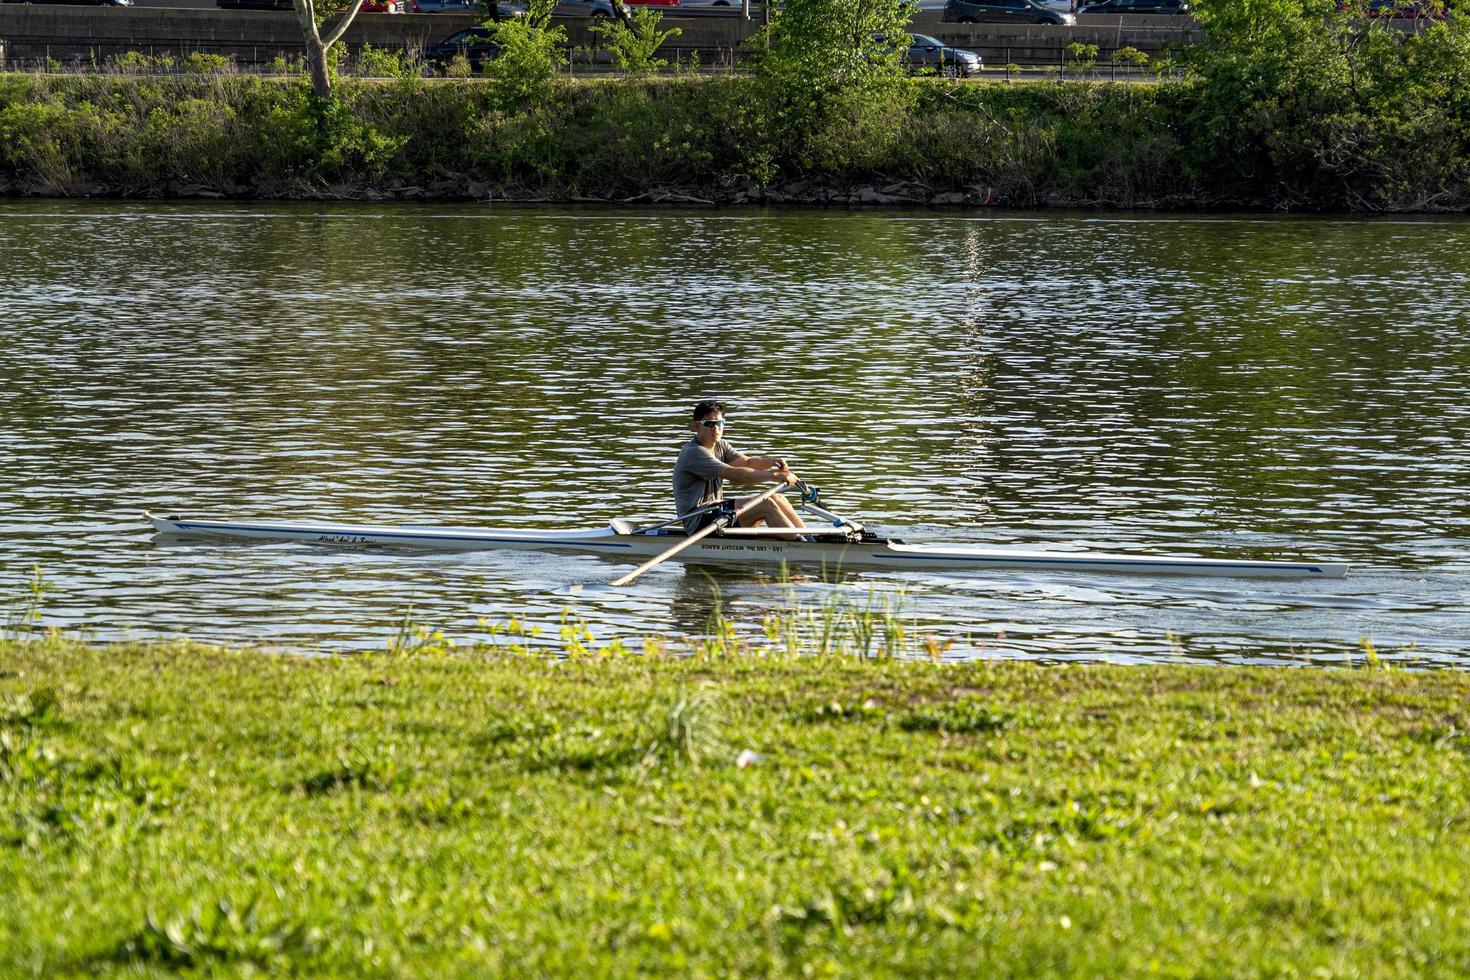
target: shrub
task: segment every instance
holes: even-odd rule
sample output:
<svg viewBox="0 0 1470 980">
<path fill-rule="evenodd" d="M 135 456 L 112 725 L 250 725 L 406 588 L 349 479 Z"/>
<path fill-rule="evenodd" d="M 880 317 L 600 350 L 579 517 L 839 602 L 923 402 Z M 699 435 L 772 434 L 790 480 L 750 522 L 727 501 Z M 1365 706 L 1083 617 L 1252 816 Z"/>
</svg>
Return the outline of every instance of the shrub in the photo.
<svg viewBox="0 0 1470 980">
<path fill-rule="evenodd" d="M 177 62 L 170 54 L 151 55 L 136 51 L 128 51 L 115 56 L 111 63 L 113 69 L 118 72 L 128 74 L 147 74 L 170 73 L 175 70 Z"/>
<path fill-rule="evenodd" d="M 404 52 L 377 48 L 365 42 L 358 54 L 356 64 L 356 74 L 367 77 L 379 77 L 400 78 L 412 76 L 415 72 Z"/>
<path fill-rule="evenodd" d="M 496 81 L 502 105 L 508 108 L 521 108 L 547 102 L 554 93 L 558 74 L 566 65 L 564 50 L 567 38 L 565 27 L 550 27 L 550 16 L 556 0 L 531 0 L 526 16 L 491 24 L 500 52 L 486 65 L 486 75 Z"/>
<path fill-rule="evenodd" d="M 1125 46 L 1114 51 L 1112 57 L 1113 62 L 1119 64 L 1143 66 L 1147 65 L 1150 59 L 1148 54 L 1132 46 Z"/>
<path fill-rule="evenodd" d="M 1095 66 L 1099 52 L 1099 45 L 1090 43 L 1073 42 L 1068 44 L 1065 50 L 1067 57 L 1081 74 L 1090 70 Z"/>
<path fill-rule="evenodd" d="M 1466 105 L 1470 103 L 1470 21 L 1460 17 L 1411 32 L 1351 10 L 1338 11 L 1333 0 L 1211 0 L 1197 11 L 1206 34 L 1203 42 L 1185 53 L 1193 86 L 1187 122 L 1191 135 L 1184 163 L 1232 197 L 1285 203 L 1291 207 L 1393 210 L 1462 206 L 1470 199 L 1470 147 L 1465 139 Z"/>
<path fill-rule="evenodd" d="M 219 74 L 228 74 L 234 72 L 234 64 L 231 59 L 223 55 L 199 52 L 192 52 L 184 59 L 183 68 L 186 73 L 198 75 Z"/>
<path fill-rule="evenodd" d="M 467 58 L 462 54 L 455 54 L 444 68 L 445 77 L 456 78 L 469 78 L 472 74 L 472 68 Z"/>
<path fill-rule="evenodd" d="M 630 74 L 645 74 L 659 71 L 668 66 L 667 60 L 656 57 L 656 53 L 667 39 L 681 35 L 682 29 L 659 30 L 663 15 L 647 7 L 639 7 L 632 10 L 630 17 L 631 26 L 618 18 L 610 18 L 590 26 L 591 32 L 600 36 L 611 52 L 615 69 Z"/>
<path fill-rule="evenodd" d="M 305 65 L 301 58 L 288 59 L 281 55 L 277 55 L 264 65 L 264 72 L 268 74 L 287 75 L 300 75 L 305 73 Z"/>
</svg>

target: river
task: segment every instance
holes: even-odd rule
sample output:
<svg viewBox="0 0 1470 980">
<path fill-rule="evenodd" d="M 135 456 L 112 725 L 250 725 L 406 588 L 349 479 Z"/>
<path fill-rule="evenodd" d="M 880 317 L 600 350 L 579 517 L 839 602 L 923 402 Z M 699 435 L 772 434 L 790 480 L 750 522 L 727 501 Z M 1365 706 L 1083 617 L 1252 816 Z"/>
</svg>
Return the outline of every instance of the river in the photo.
<svg viewBox="0 0 1470 980">
<path fill-rule="evenodd" d="M 1421 666 L 1465 665 L 1470 645 L 1470 506 L 1470 223 L 1462 221 L 1136 215 L 52 202 L 0 202 L 0 607 L 18 608 L 33 565 L 48 579 L 43 622 L 106 640 L 171 636 L 322 652 L 382 647 L 406 612 L 466 642 L 512 614 L 555 631 L 565 608 L 605 643 L 616 637 L 701 634 L 716 597 L 743 636 L 759 637 L 763 615 L 791 592 L 805 605 L 874 594 L 901 602 L 913 633 L 935 636 L 947 657 L 1331 664 L 1362 660 L 1365 637 L 1386 660 Z M 747 453 L 785 455 L 836 509 L 905 538 L 1241 557 L 1338 559 L 1355 566 L 1343 581 L 1265 582 L 1031 573 L 799 575 L 784 585 L 767 570 L 666 565 L 622 592 L 568 599 L 566 584 L 611 579 L 628 567 L 593 557 L 515 553 L 432 554 L 305 545 L 156 540 L 141 512 L 523 527 L 580 527 L 669 511 L 669 473 L 695 399 L 728 400 L 731 442 Z"/>
</svg>

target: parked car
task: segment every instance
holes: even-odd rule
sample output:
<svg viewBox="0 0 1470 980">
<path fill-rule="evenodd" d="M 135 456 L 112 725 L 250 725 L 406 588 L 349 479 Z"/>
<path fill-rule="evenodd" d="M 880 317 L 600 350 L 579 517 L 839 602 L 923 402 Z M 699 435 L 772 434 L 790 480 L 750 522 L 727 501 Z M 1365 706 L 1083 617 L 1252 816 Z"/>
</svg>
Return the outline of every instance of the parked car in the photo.
<svg viewBox="0 0 1470 980">
<path fill-rule="evenodd" d="M 473 72 L 479 72 L 483 65 L 498 55 L 500 48 L 495 42 L 492 29 L 481 26 L 474 26 L 458 32 L 426 48 L 423 60 L 426 67 L 441 73 L 445 72 L 457 56 L 463 56 Z"/>
<path fill-rule="evenodd" d="M 1036 0 L 948 0 L 945 6 L 942 20 L 946 22 L 969 23 L 1010 23 L 1074 25 L 1076 21 L 1075 15 L 1049 9 Z"/>
<path fill-rule="evenodd" d="M 285 10 L 294 9 L 291 0 L 215 0 L 216 7 L 223 9 L 252 9 Z"/>
<path fill-rule="evenodd" d="M 365 13 L 402 13 L 404 9 L 403 0 L 362 0 L 358 11 Z"/>
<path fill-rule="evenodd" d="M 559 0 L 553 11 L 553 16 L 560 17 L 586 17 L 596 20 L 613 16 L 615 12 L 609 0 Z"/>
<path fill-rule="evenodd" d="M 908 44 L 902 60 L 905 67 L 913 74 L 937 74 L 947 77 L 966 77 L 978 73 L 982 66 L 982 58 L 974 52 L 950 47 L 937 39 L 924 35 L 911 34 L 906 36 Z M 884 36 L 878 36 L 874 40 L 883 41 Z"/>
<path fill-rule="evenodd" d="M 426 14 L 458 14 L 480 16 L 487 12 L 488 4 L 482 0 L 412 0 L 411 12 Z M 524 7 L 514 3 L 498 2 L 495 5 L 494 19 L 503 20 L 523 16 L 527 13 Z"/>
<path fill-rule="evenodd" d="M 1078 13 L 1089 14 L 1144 14 L 1157 15 L 1188 14 L 1191 8 L 1187 0 L 1101 0 L 1087 5 L 1079 9 Z"/>
<path fill-rule="evenodd" d="M 1362 2 L 1354 3 L 1341 0 L 1336 7 L 1339 12 L 1362 11 L 1370 17 L 1387 17 L 1391 18 L 1445 20 L 1446 15 L 1445 7 L 1431 2 L 1419 2 L 1412 0 L 1367 0 L 1366 7 Z"/>
</svg>

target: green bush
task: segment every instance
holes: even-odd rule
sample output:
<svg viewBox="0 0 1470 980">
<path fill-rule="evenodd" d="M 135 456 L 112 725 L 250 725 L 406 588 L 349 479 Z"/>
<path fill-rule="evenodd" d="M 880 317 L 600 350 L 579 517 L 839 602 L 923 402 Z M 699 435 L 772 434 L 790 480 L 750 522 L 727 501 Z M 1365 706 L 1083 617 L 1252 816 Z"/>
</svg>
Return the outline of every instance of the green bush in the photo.
<svg viewBox="0 0 1470 980">
<path fill-rule="evenodd" d="M 373 77 L 404 78 L 416 74 L 416 67 L 407 56 L 405 52 L 376 48 L 365 42 L 357 56 L 355 73 L 360 76 Z"/>
<path fill-rule="evenodd" d="M 497 83 L 502 105 L 508 108 L 523 108 L 546 103 L 554 93 L 559 73 L 565 66 L 566 31 L 562 26 L 550 26 L 550 16 L 556 0 L 530 0 L 526 15 L 501 22 L 488 24 L 494 31 L 494 39 L 500 48 L 499 53 L 486 66 L 486 75 Z"/>
<path fill-rule="evenodd" d="M 456 78 L 470 78 L 473 72 L 470 62 L 463 54 L 455 54 L 444 68 L 445 77 Z"/>
<path fill-rule="evenodd" d="M 1079 73 L 1084 73 L 1090 70 L 1095 66 L 1099 52 L 1099 45 L 1090 43 L 1072 42 L 1066 46 L 1066 56 Z"/>
<path fill-rule="evenodd" d="M 192 52 L 184 59 L 182 67 L 186 73 L 200 75 L 233 73 L 234 65 L 231 59 L 223 55 L 199 52 Z"/>
<path fill-rule="evenodd" d="M 681 29 L 660 30 L 662 14 L 645 6 L 631 9 L 631 26 L 616 18 L 609 18 L 591 25 L 590 31 L 600 36 L 612 55 L 615 69 L 630 74 L 649 74 L 666 68 L 669 62 L 656 56 L 659 49 L 667 39 L 683 34 Z"/>
<path fill-rule="evenodd" d="M 304 62 L 299 58 L 287 59 L 281 55 L 277 55 L 264 65 L 264 73 L 280 75 L 299 75 L 304 74 L 306 70 Z"/>
<path fill-rule="evenodd" d="M 1470 22 L 1460 16 L 1407 31 L 1381 17 L 1367 17 L 1357 10 L 1338 11 L 1334 0 L 1206 0 L 1197 10 L 1206 41 L 1185 53 L 1194 96 L 1186 121 L 1191 137 L 1184 154 L 1185 165 L 1231 198 L 1262 202 L 1279 201 L 1292 207 L 1396 210 L 1440 206 L 1466 198 L 1470 169 L 1466 106 L 1470 104 Z"/>
<path fill-rule="evenodd" d="M 1112 59 L 1113 63 L 1142 66 L 1147 65 L 1150 59 L 1148 54 L 1132 46 L 1125 46 L 1113 52 Z"/>
<path fill-rule="evenodd" d="M 169 54 L 151 55 L 136 51 L 128 51 L 115 56 L 111 63 L 113 70 L 127 74 L 146 74 L 169 73 L 175 70 L 178 62 Z"/>
</svg>

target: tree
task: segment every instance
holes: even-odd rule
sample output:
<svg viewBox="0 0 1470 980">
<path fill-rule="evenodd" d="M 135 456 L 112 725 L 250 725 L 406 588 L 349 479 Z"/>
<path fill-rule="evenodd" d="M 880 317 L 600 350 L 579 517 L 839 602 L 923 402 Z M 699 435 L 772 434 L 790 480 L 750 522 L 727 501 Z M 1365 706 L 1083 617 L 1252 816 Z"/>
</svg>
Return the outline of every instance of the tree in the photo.
<svg viewBox="0 0 1470 980">
<path fill-rule="evenodd" d="M 757 69 L 757 89 L 772 160 L 790 160 L 799 171 L 857 174 L 901 138 L 913 88 L 902 83 L 902 59 L 908 47 L 907 23 L 913 7 L 906 0 L 788 0 L 784 9 L 776 13 L 765 33 L 768 49 Z"/>
<path fill-rule="evenodd" d="M 320 27 L 336 10 L 319 12 L 315 0 L 293 0 L 293 5 L 302 30 L 307 51 L 307 62 L 314 93 L 321 100 L 330 100 L 332 96 L 331 70 L 328 56 L 330 49 L 346 34 L 361 6 L 359 0 L 348 0 L 350 8 L 335 27 L 323 38 Z"/>
<path fill-rule="evenodd" d="M 907 26 L 912 7 L 904 0 L 791 0 L 766 29 L 768 52 L 760 66 L 760 74 L 777 85 L 788 88 L 795 98 L 818 99 L 840 90 L 867 89 L 894 78 L 900 73 L 902 53 L 907 47 Z"/>
<path fill-rule="evenodd" d="M 1388 16 L 1376 16 L 1369 0 L 1338 7 L 1336 0 L 1201 0 L 1194 10 L 1204 29 L 1204 40 L 1186 53 L 1190 82 L 1187 125 L 1192 132 L 1190 168 L 1205 181 L 1236 198 L 1255 196 L 1292 207 L 1421 210 L 1464 200 L 1470 157 L 1463 136 L 1470 114 L 1470 19 L 1445 15 L 1437 0 L 1424 0 L 1414 25 L 1394 24 Z"/>
</svg>

